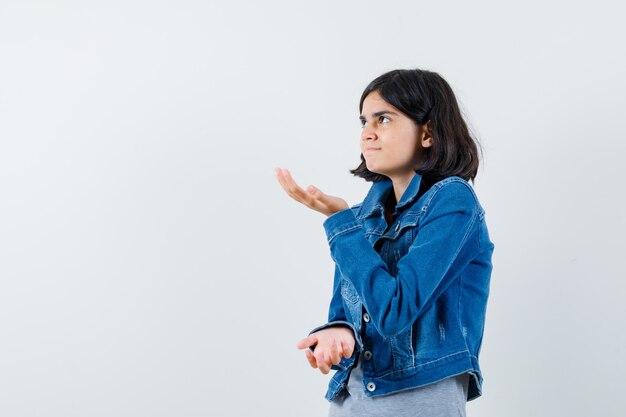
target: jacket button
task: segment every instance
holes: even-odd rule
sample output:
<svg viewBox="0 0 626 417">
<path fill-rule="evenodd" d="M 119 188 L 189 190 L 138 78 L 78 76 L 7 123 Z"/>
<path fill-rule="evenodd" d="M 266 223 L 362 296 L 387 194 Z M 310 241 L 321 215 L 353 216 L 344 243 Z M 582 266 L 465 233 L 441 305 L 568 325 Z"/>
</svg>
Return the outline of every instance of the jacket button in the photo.
<svg viewBox="0 0 626 417">
<path fill-rule="evenodd" d="M 367 385 L 367 387 L 368 391 L 373 392 L 376 388 L 376 387 L 375 383 L 371 382 L 370 381 Z"/>
<path fill-rule="evenodd" d="M 372 356 L 372 353 L 369 351 L 365 351 L 364 354 L 364 359 L 367 360 L 371 360 Z"/>
<path fill-rule="evenodd" d="M 398 231 L 400 226 L 400 224 L 397 224 L 395 228 L 395 231 Z"/>
<path fill-rule="evenodd" d="M 366 322 L 370 322 L 370 317 L 368 313 L 364 313 L 363 316 L 363 320 Z"/>
</svg>

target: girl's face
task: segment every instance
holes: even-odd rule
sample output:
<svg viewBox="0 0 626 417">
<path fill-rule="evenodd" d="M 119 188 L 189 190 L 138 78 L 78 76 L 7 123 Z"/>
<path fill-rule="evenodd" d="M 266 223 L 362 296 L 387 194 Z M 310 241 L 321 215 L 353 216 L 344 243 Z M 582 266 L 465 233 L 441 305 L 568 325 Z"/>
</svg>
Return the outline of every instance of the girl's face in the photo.
<svg viewBox="0 0 626 417">
<path fill-rule="evenodd" d="M 360 145 L 361 151 L 365 159 L 367 169 L 371 172 L 384 175 L 391 178 L 395 177 L 412 176 L 422 159 L 424 148 L 432 146 L 432 139 L 429 132 L 428 125 L 420 126 L 393 106 L 387 103 L 377 91 L 373 91 L 366 96 L 363 103 L 361 116 L 362 130 Z"/>
</svg>

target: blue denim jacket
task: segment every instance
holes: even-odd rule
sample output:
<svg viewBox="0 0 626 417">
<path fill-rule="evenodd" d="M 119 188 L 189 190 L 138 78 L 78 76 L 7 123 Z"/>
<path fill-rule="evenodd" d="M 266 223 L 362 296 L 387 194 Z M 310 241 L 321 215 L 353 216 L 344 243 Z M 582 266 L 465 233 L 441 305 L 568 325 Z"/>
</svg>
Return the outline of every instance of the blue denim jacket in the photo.
<svg viewBox="0 0 626 417">
<path fill-rule="evenodd" d="M 384 201 L 394 189 L 390 180 L 373 183 L 363 202 L 330 215 L 323 223 L 335 268 L 333 292 L 327 323 L 312 330 L 309 334 L 327 327 L 341 325 L 353 329 L 356 342 L 354 354 L 331 367 L 336 371 L 329 383 L 326 399 L 330 401 L 344 388 L 357 356 L 363 360 L 364 389 L 367 396 L 382 395 L 435 382 L 447 377 L 467 372 L 471 375 L 467 401 L 473 400 L 482 394 L 482 376 L 478 360 L 484 328 L 494 245 L 490 240 L 483 210 L 471 185 L 461 177 L 451 176 L 437 182 L 418 198 L 422 176 L 416 173 L 396 206 L 391 224 L 387 225 L 384 215 Z"/>
</svg>

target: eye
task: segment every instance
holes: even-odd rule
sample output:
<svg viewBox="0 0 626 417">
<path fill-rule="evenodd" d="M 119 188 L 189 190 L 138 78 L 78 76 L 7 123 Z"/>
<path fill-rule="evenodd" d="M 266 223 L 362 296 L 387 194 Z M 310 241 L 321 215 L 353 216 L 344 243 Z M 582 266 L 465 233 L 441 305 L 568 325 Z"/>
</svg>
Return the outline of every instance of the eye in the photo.
<svg viewBox="0 0 626 417">
<path fill-rule="evenodd" d="M 379 120 L 380 123 L 387 123 L 391 120 L 385 116 L 380 115 L 378 120 Z M 364 119 L 360 119 L 361 127 L 362 128 L 364 127 L 366 122 Z M 383 122 L 383 120 L 387 120 L 387 122 Z"/>
</svg>

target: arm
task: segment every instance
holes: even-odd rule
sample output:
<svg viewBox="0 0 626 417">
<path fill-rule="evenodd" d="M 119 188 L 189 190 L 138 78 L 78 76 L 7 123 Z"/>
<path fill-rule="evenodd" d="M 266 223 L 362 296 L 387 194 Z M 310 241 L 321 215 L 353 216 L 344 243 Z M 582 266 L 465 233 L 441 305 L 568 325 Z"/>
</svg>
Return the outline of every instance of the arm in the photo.
<svg viewBox="0 0 626 417">
<path fill-rule="evenodd" d="M 331 255 L 342 275 L 352 282 L 379 333 L 384 336 L 393 336 L 404 331 L 436 300 L 471 259 L 470 252 L 477 249 L 469 238 L 474 230 L 480 209 L 473 193 L 466 184 L 459 182 L 450 182 L 435 192 L 419 222 L 418 232 L 406 255 L 398 261 L 398 272 L 396 276 L 390 274 L 385 263 L 365 237 L 364 229 L 351 210 L 340 210 L 326 219 L 324 225 L 329 243 Z"/>
</svg>

